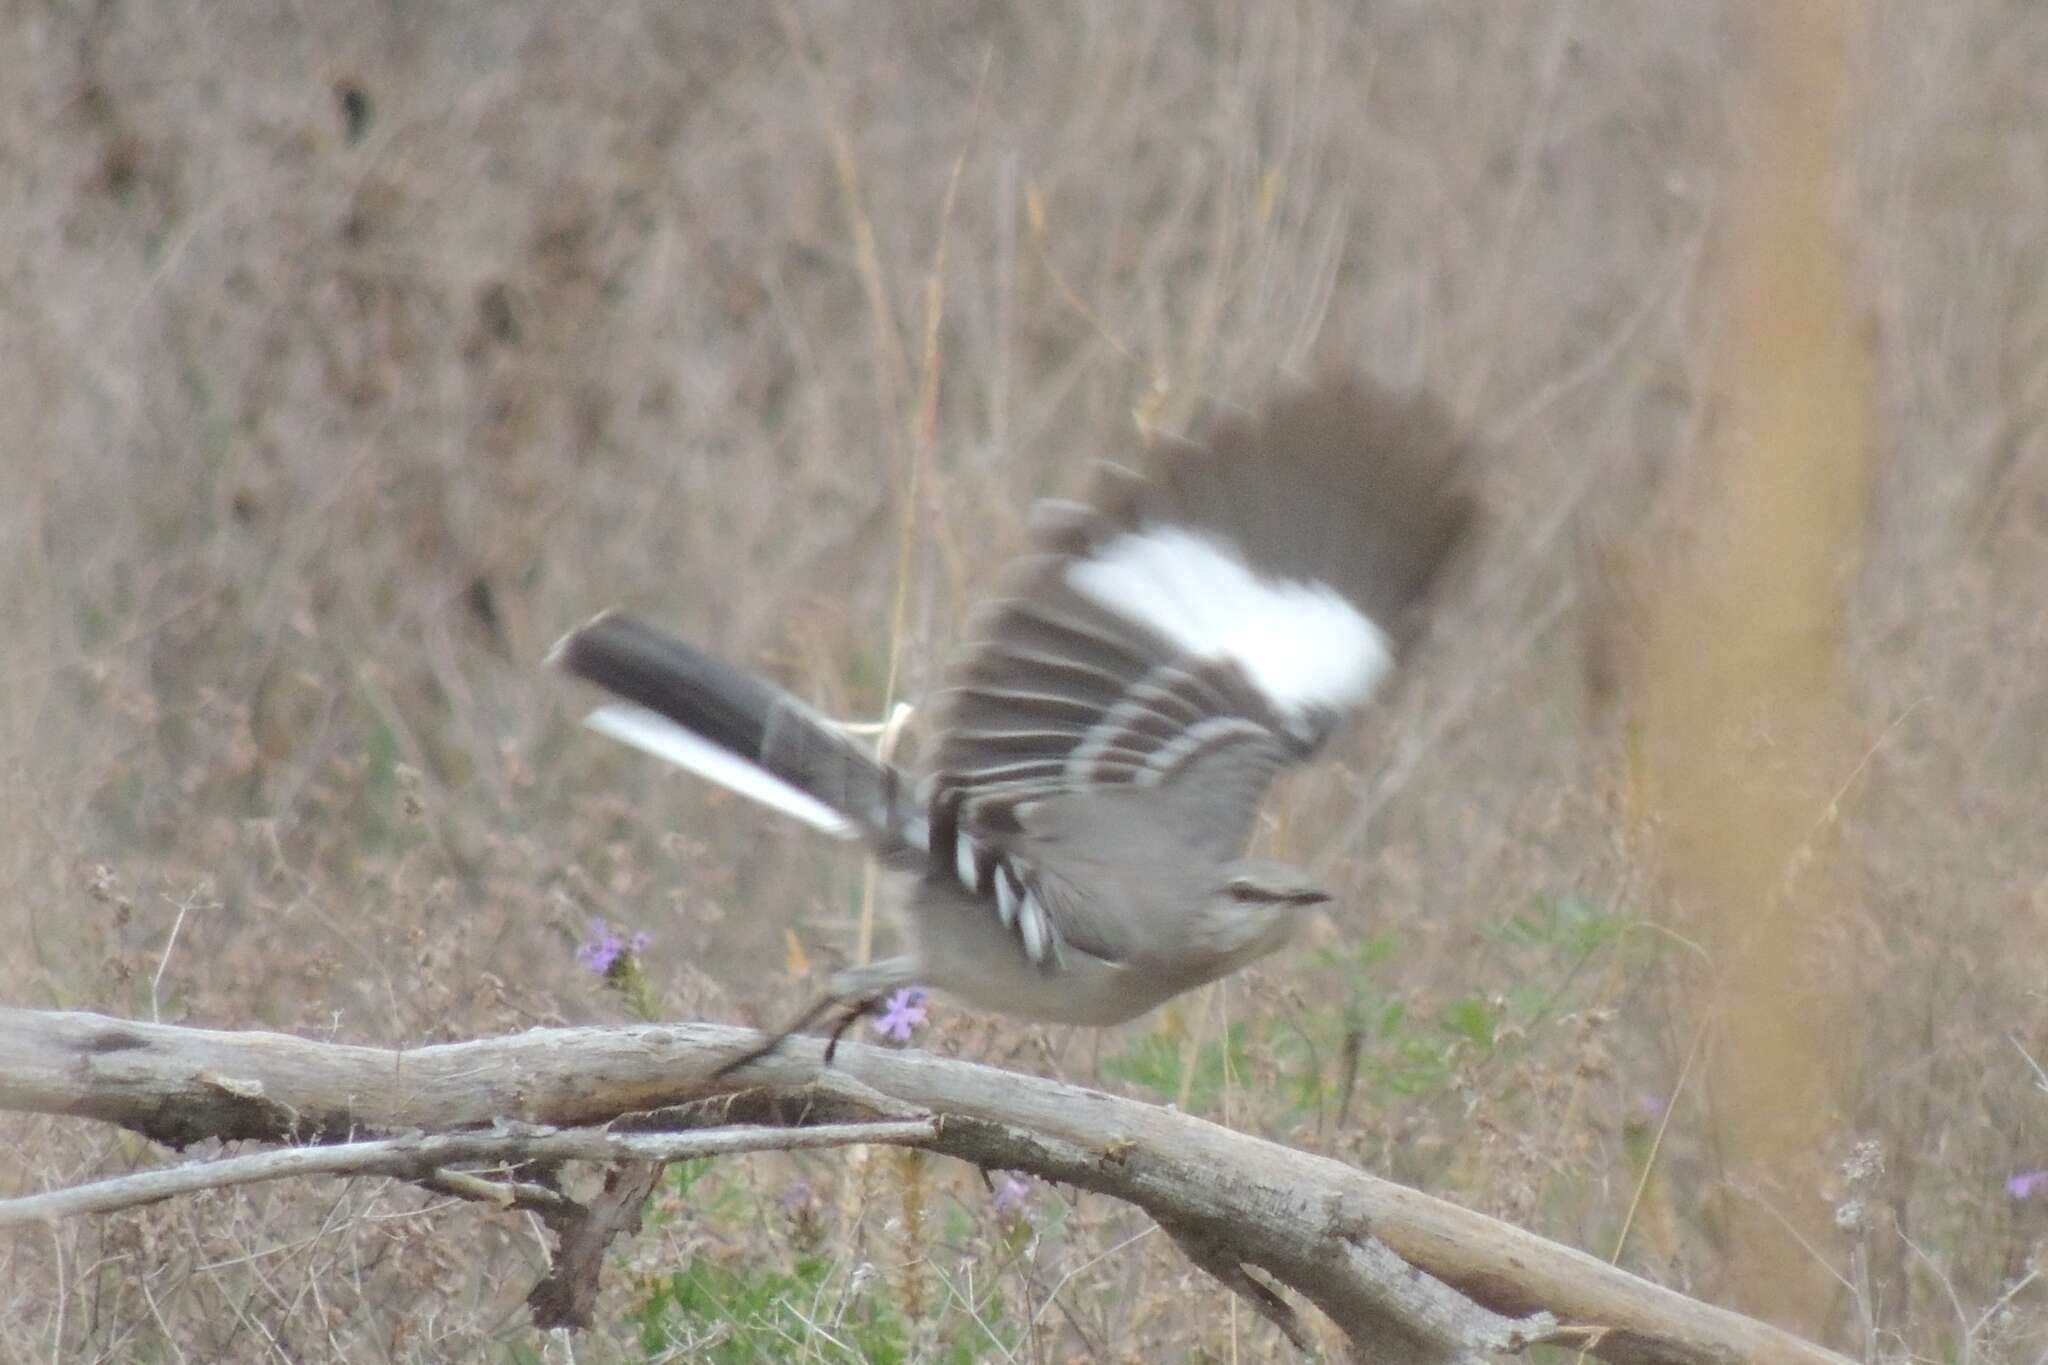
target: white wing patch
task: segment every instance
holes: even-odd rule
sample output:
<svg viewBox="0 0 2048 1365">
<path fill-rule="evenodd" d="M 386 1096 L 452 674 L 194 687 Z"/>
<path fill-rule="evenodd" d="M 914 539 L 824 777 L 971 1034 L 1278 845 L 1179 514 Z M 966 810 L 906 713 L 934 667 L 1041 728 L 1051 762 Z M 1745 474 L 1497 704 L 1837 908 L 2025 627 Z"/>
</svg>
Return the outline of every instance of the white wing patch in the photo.
<svg viewBox="0 0 2048 1365">
<path fill-rule="evenodd" d="M 1265 578 L 1243 562 L 1228 542 L 1179 527 L 1152 525 L 1116 536 L 1089 557 L 1066 566 L 1068 584 L 1108 610 L 1152 628 L 1196 658 L 1233 660 L 1280 714 L 1293 720 L 1316 708 L 1343 709 L 1362 704 L 1394 664 L 1389 635 L 1326 583 Z"/>
<path fill-rule="evenodd" d="M 590 728 L 653 755 L 769 807 L 795 817 L 833 836 L 850 839 L 857 836 L 857 828 L 839 812 L 761 767 L 706 740 L 654 712 L 631 704 L 609 704 L 593 710 L 583 721 Z"/>
</svg>

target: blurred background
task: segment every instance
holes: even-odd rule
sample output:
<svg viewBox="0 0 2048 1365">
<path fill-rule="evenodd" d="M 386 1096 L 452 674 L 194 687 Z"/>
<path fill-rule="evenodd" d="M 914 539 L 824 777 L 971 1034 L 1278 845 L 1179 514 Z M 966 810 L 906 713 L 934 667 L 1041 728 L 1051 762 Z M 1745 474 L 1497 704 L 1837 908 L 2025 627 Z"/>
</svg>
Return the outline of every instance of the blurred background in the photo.
<svg viewBox="0 0 2048 1365">
<path fill-rule="evenodd" d="M 1397 694 L 1321 769 L 1276 796 L 1264 846 L 1323 867 L 1339 899 L 1311 939 L 1238 979 L 1102 1036 L 930 1012 L 913 1044 L 1140 1095 L 1360 1164 L 1874 1360 L 2038 1360 L 2048 1348 L 2048 1074 L 2048 9 L 2025 0 L 1477 4 L 330 4 L 9 1 L 0 16 L 0 985 L 7 1002 L 390 1045 L 639 1017 L 771 1021 L 858 947 L 859 861 L 577 728 L 583 698 L 538 665 L 556 634 L 622 603 L 857 719 L 924 697 L 1039 495 L 1084 488 L 1090 462 L 1334 361 L 1440 394 L 1483 441 L 1490 522 L 1481 558 Z M 1126 1208 L 892 1153 L 676 1167 L 614 1272 L 580 1360 L 1279 1359 L 1289 1351 Z M 0 1358 L 570 1360 L 524 1322 L 541 1236 L 523 1218 L 362 1181 L 242 1190 L 11 1236 L 0 1294 Z M 6 1116 L 8 1194 L 162 1161 L 164 1153 L 94 1126 Z"/>
</svg>

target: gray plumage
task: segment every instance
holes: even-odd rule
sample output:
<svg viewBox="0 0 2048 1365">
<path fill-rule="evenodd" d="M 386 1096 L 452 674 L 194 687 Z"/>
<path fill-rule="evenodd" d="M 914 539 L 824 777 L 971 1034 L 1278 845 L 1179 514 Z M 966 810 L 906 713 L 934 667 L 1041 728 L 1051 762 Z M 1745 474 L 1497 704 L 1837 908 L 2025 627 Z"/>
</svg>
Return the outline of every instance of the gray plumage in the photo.
<svg viewBox="0 0 2048 1365">
<path fill-rule="evenodd" d="M 1040 504 L 1031 547 L 970 627 L 970 643 L 939 700 L 929 758 L 915 783 L 783 691 L 630 618 L 610 613 L 564 638 L 553 661 L 624 699 L 593 714 L 595 726 L 876 851 L 906 916 L 904 955 L 840 973 L 811 1019 L 836 1002 L 858 1008 L 902 986 L 921 982 L 982 1008 L 1043 1021 L 1117 1024 L 1275 950 L 1322 894 L 1300 870 L 1245 856 L 1261 799 L 1279 769 L 1310 760 L 1372 695 L 1423 624 L 1426 604 L 1473 524 L 1464 441 L 1432 401 L 1344 378 L 1278 397 L 1256 416 L 1214 420 L 1198 439 L 1159 442 L 1146 477 L 1110 465 L 1085 502 Z"/>
</svg>

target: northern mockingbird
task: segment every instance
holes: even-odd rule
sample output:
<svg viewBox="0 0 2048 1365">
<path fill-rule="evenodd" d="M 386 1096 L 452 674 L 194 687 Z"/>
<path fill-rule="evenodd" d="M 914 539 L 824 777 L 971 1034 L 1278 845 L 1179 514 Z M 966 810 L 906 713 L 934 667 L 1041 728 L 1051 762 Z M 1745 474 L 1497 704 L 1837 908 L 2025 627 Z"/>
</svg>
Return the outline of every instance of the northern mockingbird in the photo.
<svg viewBox="0 0 2048 1365">
<path fill-rule="evenodd" d="M 1156 442 L 1150 478 L 1107 464 L 1086 503 L 1043 502 L 1034 510 L 1031 546 L 969 629 L 972 642 L 951 673 L 921 775 L 913 780 L 786 692 L 627 616 L 609 612 L 565 637 L 551 661 L 622 699 L 591 712 L 588 725 L 839 837 L 864 842 L 891 873 L 906 932 L 903 954 L 838 972 L 823 999 L 739 1066 L 836 1005 L 847 1009 L 839 1030 L 898 987 L 922 983 L 975 1007 L 1037 1020 L 1102 1026 L 1120 1023 L 1276 950 L 1325 894 L 1301 869 L 1245 854 L 1263 795 L 1279 769 L 1309 761 L 1382 684 L 1421 625 L 1424 605 L 1474 520 L 1462 437 L 1434 402 L 1344 378 L 1280 396 L 1253 416 L 1218 419 L 1195 439 Z"/>
</svg>

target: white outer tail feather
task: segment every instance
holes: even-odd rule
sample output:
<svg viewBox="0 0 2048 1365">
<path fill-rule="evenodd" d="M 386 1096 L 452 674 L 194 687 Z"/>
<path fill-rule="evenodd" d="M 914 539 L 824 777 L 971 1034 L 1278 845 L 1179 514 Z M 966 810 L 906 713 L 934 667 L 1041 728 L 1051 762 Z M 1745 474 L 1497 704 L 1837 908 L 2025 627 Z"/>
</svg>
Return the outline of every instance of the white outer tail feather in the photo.
<svg viewBox="0 0 2048 1365">
<path fill-rule="evenodd" d="M 754 763 L 712 743 L 656 713 L 636 705 L 617 703 L 594 708 L 583 720 L 588 727 L 691 772 L 761 804 L 794 817 L 826 833 L 846 840 L 858 837 L 858 828 L 841 813 Z"/>
</svg>

